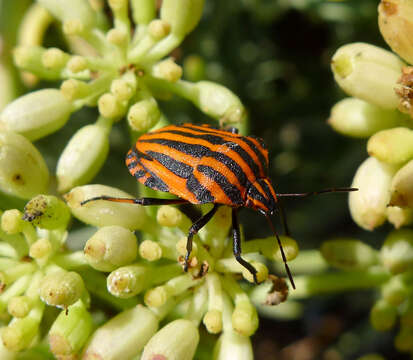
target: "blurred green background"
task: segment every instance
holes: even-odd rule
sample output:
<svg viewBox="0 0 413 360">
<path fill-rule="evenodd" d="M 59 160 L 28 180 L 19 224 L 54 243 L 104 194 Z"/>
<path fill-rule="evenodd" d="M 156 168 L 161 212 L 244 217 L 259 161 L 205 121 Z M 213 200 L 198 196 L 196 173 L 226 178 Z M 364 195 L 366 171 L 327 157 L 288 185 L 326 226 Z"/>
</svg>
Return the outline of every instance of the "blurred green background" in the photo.
<svg viewBox="0 0 413 360">
<path fill-rule="evenodd" d="M 377 23 L 377 0 L 327 1 L 311 0 L 207 0 L 202 22 L 174 54 L 179 64 L 184 64 L 185 76 L 192 80 L 207 79 L 226 85 L 239 96 L 248 110 L 250 121 L 250 133 L 262 137 L 269 147 L 271 176 L 278 192 L 302 192 L 349 185 L 358 166 L 366 157 L 365 141 L 345 138 L 333 131 L 326 122 L 331 106 L 345 95 L 335 85 L 330 69 L 330 59 L 336 49 L 343 44 L 358 41 L 368 42 L 387 48 L 379 33 Z M 257 359 L 293 359 L 300 360 L 321 359 L 330 360 L 353 359 L 370 352 L 377 352 L 389 359 L 404 359 L 393 348 L 393 333 L 376 333 L 369 325 L 368 316 L 375 294 L 365 291 L 312 299 L 308 300 L 303 320 L 288 322 L 262 319 L 258 330 L 253 339 Z M 378 248 L 383 241 L 387 225 L 372 233 L 361 230 L 352 221 L 349 215 L 346 194 L 330 194 L 306 199 L 293 199 L 284 203 L 292 233 L 302 249 L 318 248 L 322 242 L 333 237 L 345 235 L 359 238 Z M 111 134 L 111 155 L 94 182 L 117 186 L 132 193 L 136 193 L 136 184 L 124 165 L 124 156 L 128 148 L 126 127 L 121 121 Z M 0 0 L 1 61 L 7 64 L 17 80 L 19 74 L 11 67 L 10 52 L 15 43 L 18 24 L 25 9 L 32 2 L 28 0 Z M 68 125 L 58 132 L 36 143 L 52 169 L 56 166 L 57 157 L 76 129 L 96 118 L 97 114 L 94 110 L 82 110 L 74 115 Z M 209 120 L 190 104 L 179 98 L 161 103 L 161 107 L 170 121 L 201 123 Z M 240 216 L 247 238 L 270 236 L 270 231 L 264 218 L 245 209 Z M 64 48 L 58 27 L 54 25 L 48 32 L 46 46 L 57 42 Z M 204 64 L 197 72 L 191 71 L 190 64 L 196 54 Z M 57 87 L 59 84 L 41 83 L 37 87 Z M 21 84 L 16 87 L 16 93 L 27 91 Z"/>
</svg>

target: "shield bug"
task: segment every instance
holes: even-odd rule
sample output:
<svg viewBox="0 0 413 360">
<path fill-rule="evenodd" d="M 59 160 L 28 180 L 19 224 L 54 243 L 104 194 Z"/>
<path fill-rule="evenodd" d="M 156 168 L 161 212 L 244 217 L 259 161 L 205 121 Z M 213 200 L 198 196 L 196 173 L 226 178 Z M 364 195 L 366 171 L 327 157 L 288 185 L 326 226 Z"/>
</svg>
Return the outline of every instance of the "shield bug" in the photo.
<svg viewBox="0 0 413 360">
<path fill-rule="evenodd" d="M 239 209 L 245 207 L 258 211 L 266 217 L 277 239 L 288 276 L 294 289 L 295 287 L 280 239 L 269 217 L 279 208 L 287 236 L 288 228 L 283 211 L 277 197 L 301 197 L 335 191 L 346 192 L 356 190 L 352 188 L 327 189 L 317 192 L 286 194 L 277 194 L 268 176 L 268 152 L 262 140 L 252 136 L 241 136 L 235 128 L 224 130 L 216 129 L 206 125 L 182 124 L 184 125 L 170 125 L 145 134 L 138 138 L 135 144 L 127 153 L 126 164 L 130 172 L 139 182 L 152 189 L 177 195 L 178 199 L 142 198 L 136 199 L 116 198 L 105 196 L 94 197 L 83 201 L 82 205 L 91 201 L 102 200 L 131 203 L 145 206 L 150 205 L 182 204 L 187 203 L 197 204 L 214 203 L 213 208 L 192 224 L 188 234 L 184 270 L 188 271 L 188 262 L 192 247 L 193 236 L 210 221 L 220 206 L 225 205 L 232 207 L 233 250 L 236 260 L 249 271 L 257 282 L 256 269 L 241 257 L 241 243 L 238 216 Z"/>
</svg>

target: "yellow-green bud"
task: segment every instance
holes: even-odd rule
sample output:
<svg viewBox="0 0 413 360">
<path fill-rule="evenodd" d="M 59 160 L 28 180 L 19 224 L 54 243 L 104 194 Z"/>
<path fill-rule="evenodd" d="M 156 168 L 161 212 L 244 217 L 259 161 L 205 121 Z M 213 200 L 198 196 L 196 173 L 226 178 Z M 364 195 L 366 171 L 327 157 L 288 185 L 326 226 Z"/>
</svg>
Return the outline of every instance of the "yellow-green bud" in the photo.
<svg viewBox="0 0 413 360">
<path fill-rule="evenodd" d="M 127 117 L 128 122 L 130 126 L 133 130 L 141 132 L 145 132 L 157 124 L 160 119 L 161 114 L 156 101 L 153 97 L 148 99 L 142 100 L 136 103 L 130 107 Z"/>
<path fill-rule="evenodd" d="M 67 68 L 74 73 L 77 73 L 86 70 L 88 67 L 88 62 L 84 57 L 80 56 L 72 56 L 69 60 L 67 64 Z"/>
<path fill-rule="evenodd" d="M 177 64 L 171 59 L 167 59 L 158 63 L 153 67 L 152 71 L 152 75 L 157 78 L 163 79 L 169 82 L 175 82 L 179 80 L 182 76 L 182 71 L 183 73 L 182 67 Z"/>
<path fill-rule="evenodd" d="M 107 360 L 132 359 L 138 355 L 148 341 L 155 333 L 158 328 L 158 320 L 154 313 L 141 305 L 137 305 L 136 307 L 122 312 L 111 319 L 95 331 L 85 348 L 82 359 L 87 360 L 105 359 Z M 178 335 L 174 334 L 173 338 Z"/>
<path fill-rule="evenodd" d="M 145 288 L 150 284 L 150 275 L 151 269 L 142 265 L 131 265 L 118 268 L 109 275 L 107 279 L 107 288 L 110 293 L 115 296 L 122 298 L 129 298 L 137 295 Z"/>
<path fill-rule="evenodd" d="M 29 252 L 29 256 L 33 258 L 34 259 L 40 259 L 48 257 L 52 253 L 53 249 L 51 242 L 46 238 L 41 238 L 34 242 L 30 247 Z"/>
<path fill-rule="evenodd" d="M 141 360 L 167 359 L 170 360 L 189 360 L 193 359 L 199 340 L 199 334 L 197 326 L 191 320 L 178 319 L 169 323 L 156 333 L 149 341 L 146 345 L 142 355 Z"/>
<path fill-rule="evenodd" d="M 150 261 L 154 261 L 159 260 L 162 256 L 162 250 L 161 246 L 157 243 L 153 241 L 149 240 L 145 240 L 140 244 L 139 249 L 139 255 L 144 259 Z"/>
<path fill-rule="evenodd" d="M 413 183 L 412 179 L 413 175 L 413 160 L 410 160 L 407 164 L 402 167 L 395 175 L 392 180 L 390 189 L 391 193 L 390 200 L 390 206 L 408 207 L 413 208 Z"/>
<path fill-rule="evenodd" d="M 65 309 L 80 299 L 84 291 L 84 284 L 80 275 L 75 272 L 70 272 L 59 270 L 58 271 L 48 274 L 42 279 L 40 289 L 40 296 L 43 301 L 49 305 L 59 307 Z"/>
<path fill-rule="evenodd" d="M 74 359 L 79 350 L 83 347 L 92 331 L 92 317 L 81 300 L 68 307 L 67 311 L 62 311 L 54 322 L 48 333 L 48 341 L 52 352 L 57 358 L 68 359 Z"/>
<path fill-rule="evenodd" d="M 154 1 L 142 0 L 131 0 L 132 14 L 133 19 L 136 24 L 141 25 L 148 25 L 151 20 L 155 18 L 156 14 L 156 5 Z"/>
<path fill-rule="evenodd" d="M 67 205 L 61 200 L 54 196 L 48 195 L 38 195 L 30 200 L 25 206 L 24 211 L 23 219 L 30 222 L 37 227 L 50 230 L 61 228 L 65 228 L 70 218 L 70 211 Z"/>
<path fill-rule="evenodd" d="M 372 265 L 376 264 L 378 259 L 377 251 L 368 245 L 358 240 L 343 238 L 327 241 L 323 243 L 320 250 L 322 255 L 329 264 L 335 267 L 346 270 L 361 270 L 366 269 Z"/>
<path fill-rule="evenodd" d="M 8 303 L 8 311 L 10 315 L 16 318 L 21 318 L 26 317 L 32 308 L 32 302 L 30 298 L 26 296 L 18 296 L 11 298 Z"/>
<path fill-rule="evenodd" d="M 8 194 L 22 198 L 28 199 L 40 193 L 47 193 L 49 178 L 49 173 L 46 165 L 40 153 L 24 136 L 11 132 L 0 132 L 0 189 Z"/>
<path fill-rule="evenodd" d="M 17 352 L 26 349 L 30 346 L 38 332 L 39 325 L 40 319 L 30 315 L 26 317 L 19 319 L 15 319 L 5 328 L 3 330 L 1 334 L 2 341 L 5 347 L 9 350 Z"/>
<path fill-rule="evenodd" d="M 198 92 L 197 96 L 191 99 L 204 113 L 214 118 L 223 120 L 228 124 L 238 124 L 242 122 L 246 115 L 245 109 L 240 100 L 235 94 L 225 87 L 212 82 L 204 81 L 200 81 L 194 85 Z"/>
<path fill-rule="evenodd" d="M 159 307 L 165 304 L 168 299 L 169 296 L 165 287 L 160 286 L 155 288 L 154 288 L 147 291 L 144 296 L 144 301 L 147 306 L 152 307 Z"/>
<path fill-rule="evenodd" d="M 413 269 L 413 230 L 407 229 L 399 229 L 391 232 L 387 237 L 381 249 L 381 261 L 385 267 L 395 274 L 401 273 Z"/>
<path fill-rule="evenodd" d="M 332 68 L 336 82 L 348 94 L 376 105 L 383 108 L 392 109 L 396 109 L 399 104 L 399 99 L 394 90 L 395 87 L 401 75 L 402 68 L 404 64 L 398 57 L 391 52 L 369 44 L 363 43 L 351 43 L 343 46 L 337 50 L 332 59 Z"/>
<path fill-rule="evenodd" d="M 394 306 L 398 306 L 404 302 L 407 298 L 411 292 L 404 282 L 400 275 L 394 276 L 386 283 L 382 286 L 381 291 L 383 299 L 389 304 Z"/>
<path fill-rule="evenodd" d="M 287 260 L 288 261 L 294 260 L 298 255 L 299 251 L 299 247 L 297 241 L 287 236 L 280 236 L 281 243 Z M 274 237 L 269 237 L 270 241 L 272 242 L 273 246 L 271 246 L 271 250 L 264 248 L 262 250 L 264 256 L 270 259 L 281 262 L 283 259 L 281 251 L 277 241 Z"/>
<path fill-rule="evenodd" d="M 399 127 L 381 131 L 372 136 L 369 140 L 367 146 L 367 150 L 370 156 L 375 156 L 378 160 L 392 164 L 401 165 L 413 158 L 413 130 L 403 127 Z"/>
<path fill-rule="evenodd" d="M 371 157 L 363 162 L 359 167 L 354 177 L 352 186 L 360 190 L 349 193 L 349 205 L 351 214 L 354 221 L 361 227 L 367 230 L 372 230 L 376 227 L 381 225 L 386 219 L 386 209 L 389 202 L 389 192 L 391 180 L 396 170 L 394 166 L 381 162 L 375 158 Z"/>
<path fill-rule="evenodd" d="M 96 124 L 94 125 L 88 125 L 83 127 L 74 134 L 69 142 L 66 146 L 58 161 L 57 166 L 56 173 L 58 184 L 58 191 L 65 192 L 76 186 L 85 184 L 91 180 L 97 173 L 105 161 L 109 150 L 109 132 L 110 126 Z"/>
<path fill-rule="evenodd" d="M 121 226 L 106 226 L 101 228 L 86 242 L 84 250 L 88 263 L 97 270 L 102 271 L 112 271 L 118 267 L 131 263 L 136 258 L 138 251 L 137 240 L 133 232 Z"/>
<path fill-rule="evenodd" d="M 220 337 L 217 342 L 214 348 L 213 356 L 213 360 L 226 360 L 230 359 L 245 360 L 252 360 L 254 359 L 251 341 L 249 337 L 240 335 L 233 331 L 225 331 Z"/>
<path fill-rule="evenodd" d="M 184 216 L 180 210 L 173 206 L 166 205 L 159 207 L 159 208 L 157 212 L 157 220 L 159 224 L 159 225 L 169 227 L 175 227 L 179 225 L 182 221 L 184 217 Z"/>
<path fill-rule="evenodd" d="M 396 349 L 401 352 L 411 352 L 413 349 L 413 327 L 402 326 L 395 338 L 394 340 L 394 344 Z"/>
<path fill-rule="evenodd" d="M 264 281 L 268 278 L 268 268 L 262 263 L 254 261 L 253 261 L 249 263 L 254 267 L 257 272 L 256 274 L 257 282 L 260 283 Z M 242 277 L 251 283 L 254 283 L 254 277 L 249 270 L 243 267 L 242 268 Z"/>
<path fill-rule="evenodd" d="M 94 26 L 96 21 L 96 16 L 93 10 L 90 6 L 88 2 L 83 0 L 71 0 L 70 5 L 71 6 L 67 6 L 67 3 L 63 1 L 49 0 L 37 0 L 41 5 L 48 10 L 57 18 L 61 21 L 64 22 L 72 20 L 77 20 L 82 23 L 84 27 L 90 28 Z"/>
<path fill-rule="evenodd" d="M 378 300 L 372 308 L 370 314 L 370 321 L 374 329 L 380 331 L 385 331 L 391 329 L 395 324 L 397 317 L 397 307 L 389 304 L 383 300 Z"/>
<path fill-rule="evenodd" d="M 120 29 L 116 28 L 108 31 L 106 37 L 109 42 L 113 44 L 121 47 L 126 45 L 128 40 L 128 34 L 124 31 Z"/>
<path fill-rule="evenodd" d="M 13 131 L 19 133 L 32 141 L 36 140 L 54 132 L 61 128 L 68 120 L 72 110 L 71 105 L 61 93 L 58 89 L 43 89 L 25 95 L 20 97 L 8 105 L 0 114 L 0 129 L 4 131 Z"/>
<path fill-rule="evenodd" d="M 407 116 L 396 110 L 387 110 L 357 98 L 347 98 L 340 101 L 333 106 L 328 122 L 336 131 L 344 135 L 360 138 L 369 137 L 378 131 L 396 126 L 407 120 Z"/>
<path fill-rule="evenodd" d="M 408 62 L 413 64 L 413 51 L 412 28 L 411 20 L 413 17 L 413 7 L 410 1 L 402 0 L 382 0 L 378 8 L 379 18 L 379 25 L 380 31 L 384 39 L 394 52 L 395 52 Z"/>
<path fill-rule="evenodd" d="M 130 99 L 133 95 L 136 89 L 136 88 L 135 84 L 132 84 L 124 79 L 115 79 L 111 84 L 111 91 L 119 101 L 129 101 Z"/>
<path fill-rule="evenodd" d="M 64 52 L 58 48 L 48 48 L 42 55 L 42 62 L 44 67 L 50 69 L 56 70 L 60 70 L 63 69 L 70 58 L 70 55 Z"/>
<path fill-rule="evenodd" d="M 232 325 L 234 330 L 239 334 L 245 336 L 252 336 L 258 328 L 258 317 L 257 312 L 255 308 L 249 300 L 243 300 L 236 303 L 234 311 L 232 315 Z"/>
<path fill-rule="evenodd" d="M 407 208 L 403 208 L 396 206 L 388 206 L 386 210 L 388 221 L 392 224 L 393 224 L 396 229 L 398 229 L 403 226 L 411 224 L 413 221 L 413 209 Z"/>
<path fill-rule="evenodd" d="M 102 227 L 102 226 L 117 225 L 133 230 L 141 229 L 147 220 L 147 216 L 143 206 L 107 201 L 103 200 L 97 201 L 92 201 L 82 206 L 81 202 L 95 197 L 104 195 L 113 197 L 128 198 L 133 198 L 133 196 L 116 188 L 102 185 L 86 185 L 72 189 L 69 193 L 65 195 L 65 199 L 74 216 L 83 222 L 89 224 Z"/>
<path fill-rule="evenodd" d="M 88 95 L 90 88 L 87 83 L 74 79 L 70 79 L 63 82 L 62 83 L 60 89 L 61 93 L 67 101 L 72 101 L 81 98 L 85 97 Z"/>
<path fill-rule="evenodd" d="M 169 23 L 165 21 L 160 19 L 157 19 L 150 22 L 148 27 L 148 31 L 151 36 L 156 40 L 160 40 L 166 36 L 170 33 L 171 27 Z"/>
<path fill-rule="evenodd" d="M 98 103 L 98 107 L 100 114 L 104 117 L 111 119 L 119 118 L 125 114 L 126 108 L 124 104 L 120 101 L 119 101 L 117 97 L 110 93 L 106 93 L 99 98 Z"/>
<path fill-rule="evenodd" d="M 223 324 L 222 323 L 222 311 L 215 309 L 211 310 L 210 310 L 204 315 L 203 320 L 203 322 L 208 332 L 213 334 L 217 334 L 221 332 Z"/>
<path fill-rule="evenodd" d="M 1 219 L 1 228 L 8 234 L 16 234 L 23 231 L 24 222 L 23 222 L 22 218 L 22 214 L 19 210 L 15 209 L 10 209 L 12 210 L 7 210 L 2 214 Z"/>
<path fill-rule="evenodd" d="M 162 20 L 163 20 L 170 24 L 171 26 L 172 33 L 182 38 L 187 34 L 192 31 L 199 21 L 202 15 L 203 8 L 204 4 L 204 0 L 164 0 L 162 3 L 160 16 Z"/>
</svg>

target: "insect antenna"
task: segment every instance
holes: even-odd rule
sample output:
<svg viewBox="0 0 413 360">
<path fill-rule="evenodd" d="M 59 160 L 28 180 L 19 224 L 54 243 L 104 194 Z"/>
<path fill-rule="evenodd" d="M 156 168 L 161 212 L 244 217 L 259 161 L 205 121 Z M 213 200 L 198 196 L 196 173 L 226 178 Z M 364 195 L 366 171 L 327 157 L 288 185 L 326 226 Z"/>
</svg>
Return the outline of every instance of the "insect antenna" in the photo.
<svg viewBox="0 0 413 360">
<path fill-rule="evenodd" d="M 319 191 L 315 191 L 303 193 L 277 193 L 276 196 L 279 197 L 306 197 L 314 195 L 319 195 L 324 193 L 339 192 L 347 192 L 358 191 L 358 188 L 327 188 L 329 189 L 324 189 Z"/>
<path fill-rule="evenodd" d="M 285 266 L 286 272 L 293 288 L 294 289 L 296 289 L 294 281 L 292 275 L 288 266 L 287 261 L 282 245 L 280 238 L 277 232 L 268 215 L 265 215 L 266 218 L 275 235 L 277 239 L 278 244 L 280 249 L 283 261 Z"/>
</svg>

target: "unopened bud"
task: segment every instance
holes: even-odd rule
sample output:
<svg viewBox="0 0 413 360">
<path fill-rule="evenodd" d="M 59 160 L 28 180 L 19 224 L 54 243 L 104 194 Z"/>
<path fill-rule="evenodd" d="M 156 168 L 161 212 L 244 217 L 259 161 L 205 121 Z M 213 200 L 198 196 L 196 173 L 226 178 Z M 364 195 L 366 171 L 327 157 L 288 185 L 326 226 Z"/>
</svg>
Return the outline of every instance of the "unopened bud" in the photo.
<svg viewBox="0 0 413 360">
<path fill-rule="evenodd" d="M 86 70 L 88 66 L 88 62 L 87 61 L 84 57 L 80 56 L 75 56 L 71 57 L 67 64 L 67 68 L 74 73 L 77 73 Z"/>
<path fill-rule="evenodd" d="M 128 34 L 124 31 L 120 29 L 115 29 L 108 30 L 107 36 L 106 36 L 108 41 L 113 44 L 121 47 L 126 45 L 128 40 Z"/>
<path fill-rule="evenodd" d="M 59 90 L 53 89 L 43 89 L 25 95 L 17 99 L 8 105 L 0 114 L 0 129 L 6 131 L 11 131 L 19 133 L 32 141 L 36 140 L 56 131 L 66 124 L 72 110 L 71 104 L 66 99 Z"/>
<path fill-rule="evenodd" d="M 60 70 L 64 68 L 70 57 L 70 55 L 65 53 L 61 50 L 58 48 L 50 48 L 45 51 L 42 56 L 42 62 L 45 68 L 52 69 Z"/>
<path fill-rule="evenodd" d="M 413 269 L 413 230 L 409 229 L 400 229 L 391 232 L 387 237 L 381 249 L 381 261 L 385 267 L 395 274 L 401 273 Z"/>
<path fill-rule="evenodd" d="M 388 220 L 391 224 L 393 224 L 396 229 L 398 229 L 403 226 L 411 224 L 413 221 L 413 209 L 407 208 L 403 208 L 396 206 L 388 206 L 386 211 Z"/>
<path fill-rule="evenodd" d="M 49 178 L 49 174 L 48 169 L 39 151 L 23 136 L 13 132 L 0 132 L 0 189 L 8 194 L 22 198 L 29 199 L 40 193 L 47 193 Z"/>
<path fill-rule="evenodd" d="M 411 160 L 399 170 L 397 172 L 394 176 L 391 183 L 390 192 L 391 190 L 390 204 L 391 206 L 408 207 L 413 207 L 413 180 L 412 182 L 413 174 L 413 160 Z"/>
<path fill-rule="evenodd" d="M 324 242 L 322 245 L 320 250 L 322 255 L 329 264 L 335 267 L 346 270 L 361 270 L 366 269 L 377 262 L 378 258 L 377 255 L 377 251 L 368 245 L 358 240 L 342 238 Z"/>
<path fill-rule="evenodd" d="M 163 38 L 169 34 L 171 29 L 171 27 L 169 23 L 165 21 L 160 19 L 157 19 L 150 22 L 148 28 L 149 33 L 155 40 L 159 40 Z"/>
<path fill-rule="evenodd" d="M 94 268 L 100 271 L 112 271 L 121 266 L 131 263 L 136 258 L 138 250 L 136 236 L 129 230 L 120 226 L 106 226 L 101 228 L 86 242 L 84 250 L 88 263 Z"/>
<path fill-rule="evenodd" d="M 399 99 L 394 90 L 395 87 L 401 75 L 402 68 L 404 64 L 397 56 L 390 52 L 375 46 L 365 43 L 351 43 L 343 46 L 337 50 L 332 59 L 332 68 L 336 82 L 348 94 L 366 101 L 386 109 L 396 109 L 399 104 Z"/>
<path fill-rule="evenodd" d="M 153 241 L 149 240 L 145 240 L 140 244 L 139 249 L 139 255 L 144 259 L 150 261 L 154 261 L 159 260 L 162 256 L 162 250 L 161 246 L 157 243 Z"/>
<path fill-rule="evenodd" d="M 394 306 L 398 306 L 404 302 L 410 294 L 410 290 L 401 277 L 401 275 L 397 275 L 399 276 L 394 276 L 386 283 L 382 286 L 381 291 L 383 299 L 389 304 Z"/>
<path fill-rule="evenodd" d="M 370 314 L 370 321 L 374 329 L 378 331 L 385 331 L 391 329 L 395 324 L 397 317 L 397 307 L 390 304 L 383 300 L 378 300 L 372 308 Z"/>
<path fill-rule="evenodd" d="M 236 303 L 234 311 L 232 315 L 232 325 L 234 330 L 239 334 L 245 336 L 252 336 L 258 328 L 258 317 L 257 312 L 255 308 L 249 300 L 243 300 Z"/>
<path fill-rule="evenodd" d="M 130 126 L 133 130 L 141 132 L 145 132 L 157 124 L 160 119 L 161 114 L 156 101 L 153 97 L 148 99 L 142 100 L 136 103 L 130 107 L 127 117 L 128 122 Z"/>
<path fill-rule="evenodd" d="M 119 101 L 117 97 L 110 93 L 106 93 L 99 98 L 98 103 L 98 108 L 101 115 L 106 118 L 112 119 L 119 118 L 125 114 L 126 108 L 123 103 Z"/>
<path fill-rule="evenodd" d="M 160 78 L 165 80 L 169 82 L 175 82 L 179 80 L 182 76 L 182 71 L 183 73 L 182 67 L 177 64 L 171 59 L 167 59 L 160 62 L 156 64 L 153 68 L 152 73 L 154 77 Z"/>
<path fill-rule="evenodd" d="M 254 261 L 253 261 L 249 263 L 254 267 L 257 272 L 256 274 L 257 282 L 260 283 L 264 281 L 268 278 L 268 268 L 262 263 Z M 251 283 L 254 283 L 255 281 L 253 274 L 247 269 L 244 267 L 242 267 L 242 277 Z"/>
<path fill-rule="evenodd" d="M 246 336 L 243 336 L 233 331 L 225 331 L 220 337 L 217 342 L 214 348 L 213 359 L 216 360 L 225 360 L 229 359 L 246 360 L 253 360 L 254 357 L 250 338 Z"/>
<path fill-rule="evenodd" d="M 396 110 L 387 110 L 357 98 L 347 98 L 340 101 L 333 106 L 328 123 L 338 132 L 344 135 L 360 138 L 368 137 L 374 134 L 378 131 L 396 126 L 407 120 L 407 116 Z"/>
<path fill-rule="evenodd" d="M 379 161 L 374 157 L 370 157 L 360 165 L 354 177 L 352 186 L 360 190 L 349 193 L 349 205 L 351 214 L 353 219 L 358 225 L 367 230 L 372 230 L 376 227 L 381 225 L 386 219 L 386 209 L 389 202 L 389 190 L 392 177 L 396 171 L 395 167 L 389 164 L 383 163 Z"/>
<path fill-rule="evenodd" d="M 203 318 L 203 322 L 208 332 L 214 334 L 220 333 L 222 330 L 222 325 L 223 327 L 222 320 L 222 313 L 220 310 L 214 309 L 213 310 L 209 310 L 204 316 Z"/>
<path fill-rule="evenodd" d="M 178 319 L 169 323 L 156 333 L 149 341 L 146 345 L 141 358 L 143 360 L 154 360 L 158 359 L 179 360 L 189 360 L 193 359 L 199 340 L 199 334 L 197 326 L 191 320 Z"/>
</svg>

